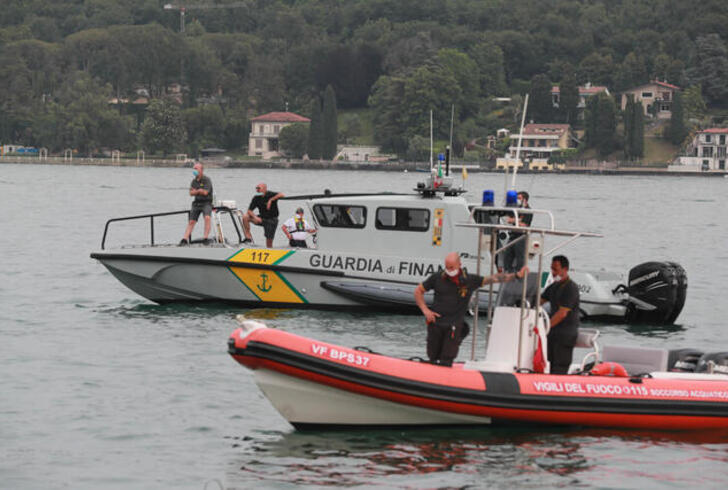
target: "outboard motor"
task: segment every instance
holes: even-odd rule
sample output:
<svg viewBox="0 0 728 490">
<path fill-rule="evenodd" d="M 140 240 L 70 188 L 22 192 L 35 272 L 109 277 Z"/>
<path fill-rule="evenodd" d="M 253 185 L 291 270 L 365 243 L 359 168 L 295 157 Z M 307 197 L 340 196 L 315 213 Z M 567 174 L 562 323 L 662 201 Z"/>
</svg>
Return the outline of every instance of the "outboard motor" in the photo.
<svg viewBox="0 0 728 490">
<path fill-rule="evenodd" d="M 634 300 L 629 302 L 626 314 L 626 321 L 630 323 L 641 323 L 672 324 L 679 315 L 685 303 L 687 286 L 687 278 L 685 270 L 678 264 L 674 262 L 646 262 L 635 267 L 630 270 L 627 290 L 630 298 Z"/>
<path fill-rule="evenodd" d="M 695 372 L 702 373 L 713 373 L 728 374 L 728 352 L 720 352 L 718 353 L 708 353 L 703 355 L 699 360 Z"/>
<path fill-rule="evenodd" d="M 700 359 L 705 352 L 690 348 L 684 348 L 682 349 L 670 350 L 668 356 L 668 371 L 677 372 L 695 372 Z"/>
</svg>

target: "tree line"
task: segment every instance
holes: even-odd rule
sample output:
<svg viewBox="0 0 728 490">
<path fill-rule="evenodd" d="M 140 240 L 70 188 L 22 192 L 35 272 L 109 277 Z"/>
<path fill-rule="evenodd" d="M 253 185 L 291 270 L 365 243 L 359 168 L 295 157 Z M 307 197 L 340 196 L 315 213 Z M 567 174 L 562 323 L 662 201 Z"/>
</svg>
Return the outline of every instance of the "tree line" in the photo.
<svg viewBox="0 0 728 490">
<path fill-rule="evenodd" d="M 574 87 L 586 83 L 607 86 L 612 94 L 657 78 L 687 89 L 683 99 L 684 124 L 700 115 L 701 97 L 703 107 L 724 108 L 728 105 L 728 13 L 720 0 L 704 0 L 699 10 L 682 0 L 557 0 L 550 3 L 536 0 L 348 0 L 277 0 L 272 2 L 209 0 L 211 4 L 235 3 L 234 9 L 187 10 L 185 32 L 179 32 L 179 12 L 162 8 L 169 0 L 6 0 L 0 14 L 0 141 L 47 147 L 53 152 L 72 147 L 87 155 L 105 148 L 193 153 L 208 145 L 238 150 L 246 146 L 249 117 L 272 111 L 290 110 L 313 119 L 318 107 L 323 113 L 326 88 L 331 85 L 339 109 L 369 108 L 372 112 L 374 142 L 402 156 L 421 153 L 429 135 L 429 112 L 435 113 L 434 130 L 437 140 L 449 139 L 451 107 L 455 107 L 454 151 L 460 152 L 465 144 L 518 120 L 520 95 L 532 93 L 529 118 L 576 122 Z M 558 114 L 535 95 L 549 84 L 563 86 Z M 155 125 L 166 117 L 182 126 L 166 136 Z M 501 108 L 493 97 L 512 96 L 512 105 Z M 630 155 L 640 152 L 634 143 L 628 143 Z M 316 153 L 316 141 L 306 141 Z"/>
</svg>

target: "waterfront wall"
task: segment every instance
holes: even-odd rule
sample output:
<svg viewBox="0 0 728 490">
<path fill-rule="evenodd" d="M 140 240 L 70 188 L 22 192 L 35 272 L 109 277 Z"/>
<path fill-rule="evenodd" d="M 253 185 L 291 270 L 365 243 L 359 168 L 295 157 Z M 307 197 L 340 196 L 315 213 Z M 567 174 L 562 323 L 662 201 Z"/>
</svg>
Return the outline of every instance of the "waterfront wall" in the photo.
<svg viewBox="0 0 728 490">
<path fill-rule="evenodd" d="M 332 161 L 276 160 L 248 160 L 238 161 L 214 159 L 201 159 L 207 168 L 274 168 L 328 170 L 365 170 L 403 172 L 408 171 L 427 172 L 429 164 L 425 162 L 354 162 Z M 720 170 L 701 171 L 688 165 L 684 170 L 677 166 L 636 166 L 631 162 L 627 164 L 619 162 L 574 161 L 566 163 L 566 169 L 551 171 L 534 171 L 520 168 L 517 172 L 522 174 L 543 173 L 593 174 L 606 175 L 659 175 L 682 176 L 728 176 L 728 171 Z M 183 168 L 192 166 L 191 161 L 167 159 L 148 159 L 142 160 L 122 158 L 118 159 L 106 158 L 74 158 L 52 157 L 8 156 L 0 156 L 0 164 L 80 165 Z M 451 172 L 460 173 L 464 165 L 469 173 L 477 172 L 502 173 L 502 170 L 497 170 L 485 165 L 455 162 L 451 166 Z"/>
</svg>

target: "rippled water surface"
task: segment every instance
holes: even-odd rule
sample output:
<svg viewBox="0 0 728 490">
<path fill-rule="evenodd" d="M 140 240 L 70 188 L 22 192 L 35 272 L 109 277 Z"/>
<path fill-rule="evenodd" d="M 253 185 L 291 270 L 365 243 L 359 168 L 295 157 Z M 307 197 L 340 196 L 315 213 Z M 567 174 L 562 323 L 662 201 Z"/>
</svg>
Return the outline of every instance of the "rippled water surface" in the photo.
<svg viewBox="0 0 728 490">
<path fill-rule="evenodd" d="M 269 404 L 246 371 L 226 354 L 226 342 L 240 309 L 224 306 L 157 306 L 131 293 L 88 255 L 99 247 L 105 221 L 111 217 L 186 209 L 190 169 L 159 169 L 0 165 L 2 216 L 0 290 L 0 488 L 229 488 L 315 486 L 457 487 L 724 488 L 728 482 L 728 439 L 716 434 L 683 434 L 557 429 L 498 429 L 335 432 L 296 433 Z M 674 260 L 685 266 L 690 281 L 686 306 L 676 326 L 656 328 L 600 324 L 605 343 L 625 342 L 637 345 L 727 350 L 725 287 L 728 280 L 728 178 L 558 176 L 519 176 L 519 187 L 531 192 L 531 206 L 553 210 L 560 228 L 601 232 L 606 238 L 575 243 L 566 250 L 574 267 L 624 271 L 646 260 Z M 258 309 L 244 312 L 285 330 L 346 346 L 361 345 L 397 356 L 424 355 L 424 327 L 417 316 Z M 288 194 L 320 192 L 399 191 L 411 189 L 422 174 L 371 172 L 209 169 L 218 197 L 247 203 L 258 180 Z M 471 174 L 467 184 L 474 202 L 486 187 L 502 195 L 503 178 L 498 174 Z M 170 241 L 180 239 L 185 223 L 159 226 Z M 290 212 L 296 204 L 283 203 L 282 214 Z"/>
</svg>

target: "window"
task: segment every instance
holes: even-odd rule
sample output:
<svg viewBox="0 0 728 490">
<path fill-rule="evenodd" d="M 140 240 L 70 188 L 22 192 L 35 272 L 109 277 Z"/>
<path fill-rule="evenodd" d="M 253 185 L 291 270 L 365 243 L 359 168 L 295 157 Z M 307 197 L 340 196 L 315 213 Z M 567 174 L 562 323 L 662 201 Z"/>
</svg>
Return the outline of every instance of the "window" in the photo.
<svg viewBox="0 0 728 490">
<path fill-rule="evenodd" d="M 262 148 L 262 140 L 260 139 L 256 139 L 255 142 L 255 148 L 258 149 Z"/>
<path fill-rule="evenodd" d="M 710 147 L 703 147 L 702 150 L 702 157 L 712 157 L 713 155 L 713 148 L 712 146 Z"/>
<path fill-rule="evenodd" d="M 643 99 L 646 98 L 651 98 L 653 97 L 653 93 L 651 92 L 642 92 L 641 96 Z"/>
<path fill-rule="evenodd" d="M 337 205 L 330 205 L 318 204 L 314 206 L 314 213 L 319 224 L 323 227 L 358 228 L 364 228 L 366 224 L 366 208 L 361 206 Z"/>
<path fill-rule="evenodd" d="M 726 139 L 725 135 L 720 135 L 719 138 L 719 144 L 721 145 L 725 145 L 726 141 Z"/>
<path fill-rule="evenodd" d="M 273 128 L 274 134 L 279 134 L 280 128 L 280 126 L 278 125 L 274 125 Z"/>
<path fill-rule="evenodd" d="M 705 141 L 706 143 L 710 143 L 713 141 L 711 141 L 712 139 L 710 134 L 706 134 L 705 137 Z"/>
<path fill-rule="evenodd" d="M 387 230 L 410 231 L 426 231 L 429 229 L 430 217 L 430 213 L 428 209 L 394 208 L 388 208 L 382 207 L 377 209 L 375 225 L 377 229 Z"/>
<path fill-rule="evenodd" d="M 264 125 L 260 124 L 258 126 L 258 132 L 259 134 L 263 134 L 264 132 Z"/>
</svg>

